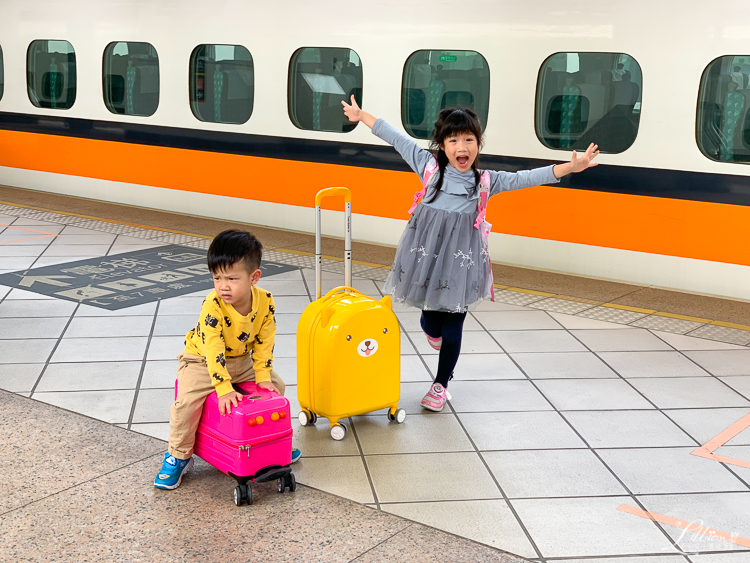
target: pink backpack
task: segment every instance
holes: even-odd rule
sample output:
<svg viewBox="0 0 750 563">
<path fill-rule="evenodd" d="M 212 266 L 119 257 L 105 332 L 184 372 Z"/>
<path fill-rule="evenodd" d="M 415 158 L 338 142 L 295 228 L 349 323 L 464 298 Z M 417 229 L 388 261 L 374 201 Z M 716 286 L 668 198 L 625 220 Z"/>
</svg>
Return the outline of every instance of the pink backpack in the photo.
<svg viewBox="0 0 750 563">
<path fill-rule="evenodd" d="M 478 215 L 475 223 L 474 228 L 480 230 L 484 245 L 488 247 L 488 236 L 491 231 L 492 225 L 486 221 L 486 211 L 491 182 L 489 172 L 485 170 L 481 175 L 480 180 L 480 200 L 478 204 Z M 415 193 L 413 199 L 413 203 L 408 212 L 411 215 L 425 195 L 431 178 L 440 170 L 437 161 L 433 158 L 427 164 L 424 171 L 421 190 Z M 494 280 L 491 265 L 491 261 L 488 255 L 487 260 L 491 292 L 491 301 L 495 301 L 494 286 Z"/>
</svg>

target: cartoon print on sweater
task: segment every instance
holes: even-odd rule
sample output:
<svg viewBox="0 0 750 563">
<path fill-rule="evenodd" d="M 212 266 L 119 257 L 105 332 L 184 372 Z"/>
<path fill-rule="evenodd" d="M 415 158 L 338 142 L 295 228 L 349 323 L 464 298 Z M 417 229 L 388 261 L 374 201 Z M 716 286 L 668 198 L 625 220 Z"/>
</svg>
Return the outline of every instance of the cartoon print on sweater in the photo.
<svg viewBox="0 0 750 563">
<path fill-rule="evenodd" d="M 216 358 L 216 362 L 218 363 L 223 367 L 227 366 L 226 365 L 226 361 L 225 358 L 224 353 L 220 353 Z"/>
<path fill-rule="evenodd" d="M 212 378 L 219 382 L 224 382 L 225 379 L 217 373 L 213 373 L 212 376 Z"/>
<path fill-rule="evenodd" d="M 206 325 L 211 327 L 215 329 L 218 325 L 218 319 L 209 314 L 207 314 L 205 319 L 204 321 Z"/>
<path fill-rule="evenodd" d="M 267 368 L 271 368 L 273 363 L 272 359 L 268 359 L 265 364 L 266 369 Z"/>
<path fill-rule="evenodd" d="M 257 316 L 257 312 L 255 313 L 254 313 L 251 319 L 251 323 L 254 322 Z"/>
<path fill-rule="evenodd" d="M 228 327 L 231 327 L 232 325 L 230 318 L 226 316 L 224 316 L 225 325 Z"/>
<path fill-rule="evenodd" d="M 263 342 L 260 338 L 258 334 L 256 334 L 255 337 L 255 342 L 260 345 L 264 344 L 263 343 Z"/>
<path fill-rule="evenodd" d="M 248 341 L 250 337 L 251 336 L 247 333 L 243 331 L 238 337 L 238 340 L 243 343 Z"/>
<path fill-rule="evenodd" d="M 220 303 L 217 297 L 215 297 L 214 296 L 213 301 L 217 306 L 220 306 Z"/>
<path fill-rule="evenodd" d="M 232 348 L 227 346 L 228 347 L 225 347 L 226 352 L 228 353 L 233 352 L 233 349 Z"/>
<path fill-rule="evenodd" d="M 269 304 L 269 310 L 271 314 L 275 314 L 275 307 L 273 305 Z"/>
</svg>

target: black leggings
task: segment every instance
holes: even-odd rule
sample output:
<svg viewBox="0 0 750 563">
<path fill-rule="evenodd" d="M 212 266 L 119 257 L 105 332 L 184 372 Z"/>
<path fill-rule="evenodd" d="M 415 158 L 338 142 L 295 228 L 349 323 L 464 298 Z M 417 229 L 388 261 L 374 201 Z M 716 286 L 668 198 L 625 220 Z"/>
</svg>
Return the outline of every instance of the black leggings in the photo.
<svg viewBox="0 0 750 563">
<path fill-rule="evenodd" d="M 425 333 L 434 338 L 443 338 L 439 356 L 438 368 L 435 382 L 447 387 L 449 381 L 453 376 L 453 372 L 460 353 L 462 337 L 462 331 L 466 313 L 455 313 L 439 311 L 422 311 L 420 323 Z"/>
</svg>

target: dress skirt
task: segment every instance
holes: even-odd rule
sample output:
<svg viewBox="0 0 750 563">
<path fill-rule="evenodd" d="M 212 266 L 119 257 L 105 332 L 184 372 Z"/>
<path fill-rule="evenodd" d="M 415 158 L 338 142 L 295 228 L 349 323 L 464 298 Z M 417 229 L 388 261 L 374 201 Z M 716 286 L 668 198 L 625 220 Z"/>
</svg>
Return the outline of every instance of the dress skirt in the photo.
<svg viewBox="0 0 750 563">
<path fill-rule="evenodd" d="M 478 229 L 473 227 L 477 218 L 477 211 L 465 213 L 444 210 L 420 204 L 415 210 L 400 240 L 394 262 L 385 284 L 384 292 L 392 297 L 394 301 L 427 310 L 455 312 L 467 312 L 471 306 L 492 295 L 492 276 L 489 250 Z"/>
</svg>

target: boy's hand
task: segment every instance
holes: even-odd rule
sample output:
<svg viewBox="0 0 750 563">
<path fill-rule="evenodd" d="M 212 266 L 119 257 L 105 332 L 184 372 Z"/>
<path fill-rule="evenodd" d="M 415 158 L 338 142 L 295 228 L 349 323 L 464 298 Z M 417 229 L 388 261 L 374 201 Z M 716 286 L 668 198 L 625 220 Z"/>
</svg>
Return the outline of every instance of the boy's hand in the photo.
<svg viewBox="0 0 750 563">
<path fill-rule="evenodd" d="M 272 382 L 268 381 L 269 382 L 263 382 L 257 383 L 257 387 L 267 390 L 272 391 L 278 394 L 280 394 L 279 390 L 276 387 Z"/>
<path fill-rule="evenodd" d="M 234 391 L 223 395 L 218 398 L 218 407 L 221 415 L 224 416 L 227 414 L 231 414 L 231 410 L 232 406 L 237 406 L 239 401 L 243 400 L 243 395 Z"/>
</svg>

